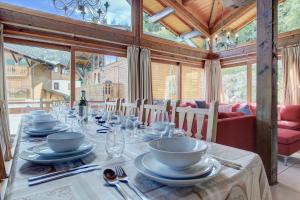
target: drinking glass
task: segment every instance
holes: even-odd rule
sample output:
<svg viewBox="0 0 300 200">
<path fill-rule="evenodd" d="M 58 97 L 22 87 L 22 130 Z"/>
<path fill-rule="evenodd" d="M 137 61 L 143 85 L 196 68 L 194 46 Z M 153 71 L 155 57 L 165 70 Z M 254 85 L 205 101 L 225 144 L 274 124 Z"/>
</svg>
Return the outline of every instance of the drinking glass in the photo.
<svg viewBox="0 0 300 200">
<path fill-rule="evenodd" d="M 113 158 L 122 156 L 125 146 L 125 139 L 124 134 L 121 128 L 121 126 L 116 126 L 106 134 L 106 143 L 105 148 L 106 146 L 106 151 L 109 157 Z"/>
</svg>

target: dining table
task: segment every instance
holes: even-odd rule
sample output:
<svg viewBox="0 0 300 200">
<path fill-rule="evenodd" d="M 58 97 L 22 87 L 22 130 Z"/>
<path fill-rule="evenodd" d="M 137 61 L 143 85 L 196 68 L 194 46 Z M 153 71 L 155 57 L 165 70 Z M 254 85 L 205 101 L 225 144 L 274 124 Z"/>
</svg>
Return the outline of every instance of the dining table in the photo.
<svg viewBox="0 0 300 200">
<path fill-rule="evenodd" d="M 44 143 L 46 140 L 31 139 L 28 135 L 24 134 L 24 120 L 20 120 L 19 131 L 20 136 L 11 173 L 10 181 L 6 193 L 6 199 L 11 200 L 100 200 L 113 200 L 122 199 L 122 197 L 114 187 L 108 186 L 106 182 L 103 178 L 103 170 L 109 168 L 114 169 L 115 166 L 120 166 L 124 169 L 132 183 L 149 199 L 154 199 L 171 200 L 180 199 L 191 200 L 196 199 L 209 200 L 227 200 L 231 199 L 240 200 L 267 200 L 272 199 L 270 188 L 262 162 L 259 156 L 255 153 L 219 144 L 209 142 L 205 142 L 208 146 L 207 153 L 212 156 L 218 157 L 228 161 L 240 164 L 243 168 L 237 169 L 223 165 L 219 174 L 210 180 L 188 187 L 170 187 L 151 180 L 138 172 L 133 161 L 140 155 L 149 151 L 148 141 L 137 135 L 125 137 L 125 148 L 121 157 L 113 158 L 108 157 L 105 148 L 105 141 L 106 134 L 96 132 L 97 126 L 93 121 L 89 121 L 85 126 L 85 137 L 96 145 L 95 151 L 86 157 L 72 162 L 60 163 L 53 165 L 42 165 L 36 164 L 23 160 L 19 157 L 20 152 L 36 145 Z M 35 176 L 80 166 L 87 164 L 97 164 L 101 166 L 101 170 L 97 170 L 72 176 L 33 186 L 28 186 L 28 178 Z M 120 183 L 129 195 L 134 199 L 140 199 L 127 185 Z"/>
</svg>

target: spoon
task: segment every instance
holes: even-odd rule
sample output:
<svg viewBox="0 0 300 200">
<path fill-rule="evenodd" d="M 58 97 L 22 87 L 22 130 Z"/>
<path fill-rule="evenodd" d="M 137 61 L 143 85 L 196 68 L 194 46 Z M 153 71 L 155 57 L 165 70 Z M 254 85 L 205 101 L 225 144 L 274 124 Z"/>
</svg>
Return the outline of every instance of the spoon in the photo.
<svg viewBox="0 0 300 200">
<path fill-rule="evenodd" d="M 103 176 L 105 180 L 109 185 L 114 186 L 115 186 L 115 187 L 125 200 L 131 200 L 132 198 L 127 195 L 123 188 L 119 185 L 119 180 L 118 182 L 117 176 L 114 170 L 110 169 L 105 169 L 103 172 Z"/>
</svg>

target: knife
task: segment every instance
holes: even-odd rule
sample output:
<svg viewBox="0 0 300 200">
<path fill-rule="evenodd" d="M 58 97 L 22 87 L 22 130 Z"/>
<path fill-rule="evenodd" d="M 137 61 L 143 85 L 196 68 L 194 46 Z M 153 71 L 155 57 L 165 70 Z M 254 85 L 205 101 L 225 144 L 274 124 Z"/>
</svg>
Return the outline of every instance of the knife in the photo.
<svg viewBox="0 0 300 200">
<path fill-rule="evenodd" d="M 89 165 L 84 165 L 77 167 L 69 169 L 59 171 L 55 172 L 42 175 L 28 178 L 28 181 L 33 181 L 46 178 L 57 175 L 65 173 L 74 171 L 79 169 L 83 169 L 86 168 L 100 166 L 96 164 L 87 164 Z"/>
<path fill-rule="evenodd" d="M 99 166 L 93 166 L 95 167 L 91 167 L 79 169 L 69 172 L 67 172 L 56 175 L 33 181 L 28 181 L 28 185 L 31 186 L 32 186 L 44 183 L 51 181 L 60 179 L 62 178 L 71 176 L 76 175 L 82 173 L 88 172 L 96 170 L 100 170 L 102 168 Z"/>
</svg>

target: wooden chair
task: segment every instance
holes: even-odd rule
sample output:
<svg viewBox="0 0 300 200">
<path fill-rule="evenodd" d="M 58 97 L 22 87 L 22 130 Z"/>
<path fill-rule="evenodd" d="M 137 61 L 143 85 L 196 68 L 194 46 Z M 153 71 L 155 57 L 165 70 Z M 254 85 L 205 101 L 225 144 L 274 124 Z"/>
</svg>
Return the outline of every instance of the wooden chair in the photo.
<svg viewBox="0 0 300 200">
<path fill-rule="evenodd" d="M 147 102 L 145 99 L 142 103 L 141 108 L 141 114 L 140 118 L 141 122 L 145 125 L 148 126 L 150 125 L 149 121 L 151 116 L 151 119 L 157 119 L 157 117 L 161 117 L 164 113 L 168 113 L 169 109 L 170 109 L 170 105 L 171 101 L 169 100 L 165 101 L 164 104 L 165 105 L 156 105 L 146 104 Z"/>
<path fill-rule="evenodd" d="M 120 105 L 120 99 L 118 99 L 115 101 L 109 101 L 109 99 L 106 99 L 105 104 L 105 110 L 111 112 L 115 113 L 116 114 L 118 113 Z"/>
<path fill-rule="evenodd" d="M 140 109 L 141 103 L 141 99 L 137 99 L 134 103 L 127 103 L 124 100 L 123 98 L 120 103 L 120 105 L 119 114 L 123 116 L 128 116 L 134 114 L 132 115 L 138 116 Z"/>
<path fill-rule="evenodd" d="M 193 133 L 197 136 L 195 137 L 201 139 L 202 137 L 202 129 L 206 114 L 208 117 L 207 132 L 206 139 L 207 141 L 216 142 L 217 124 L 218 102 L 216 101 L 212 102 L 210 105 L 209 109 L 196 108 L 186 107 L 179 107 L 179 101 L 176 102 L 171 105 L 173 106 L 172 111 L 172 122 L 175 123 L 176 127 L 183 129 L 185 120 L 186 122 L 186 126 L 187 130 L 186 131 L 188 136 L 192 136 L 193 135 L 192 130 L 193 123 L 195 118 L 197 125 L 197 133 Z"/>
<path fill-rule="evenodd" d="M 1 100 L 0 101 L 0 148 L 1 146 L 0 151 L 0 177 L 1 179 L 6 178 L 7 174 L 5 168 L 5 161 L 8 161 L 12 159 L 11 146 L 10 138 L 9 123 L 8 114 L 5 101 Z"/>
</svg>

